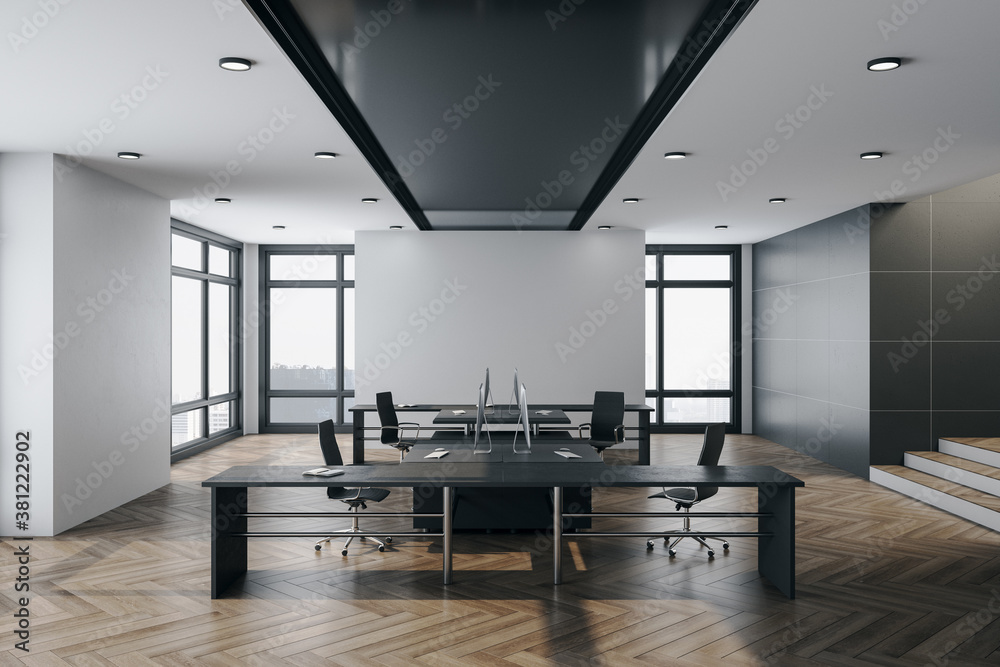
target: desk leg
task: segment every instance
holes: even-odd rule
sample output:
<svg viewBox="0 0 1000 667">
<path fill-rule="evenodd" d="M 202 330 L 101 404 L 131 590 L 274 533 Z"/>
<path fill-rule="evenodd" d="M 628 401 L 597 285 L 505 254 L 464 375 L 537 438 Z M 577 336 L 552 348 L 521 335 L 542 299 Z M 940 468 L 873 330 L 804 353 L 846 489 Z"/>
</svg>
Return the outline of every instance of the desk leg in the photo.
<svg viewBox="0 0 1000 667">
<path fill-rule="evenodd" d="M 442 488 L 443 514 L 443 584 L 448 585 L 452 583 L 452 506 L 453 489 L 446 486 Z"/>
<path fill-rule="evenodd" d="M 770 517 L 759 518 L 759 531 L 773 533 L 773 537 L 762 537 L 758 539 L 758 571 L 790 599 L 795 598 L 795 558 L 794 537 L 795 527 L 794 496 L 795 486 L 777 486 L 768 484 L 764 487 L 758 487 L 758 512 L 769 513 Z"/>
<path fill-rule="evenodd" d="M 553 581 L 554 585 L 559 585 L 562 581 L 561 563 L 562 557 L 562 521 L 563 491 L 563 487 L 554 487 L 553 492 L 553 558 L 554 562 L 553 569 Z"/>
<path fill-rule="evenodd" d="M 639 411 L 639 446 L 638 465 L 650 465 L 650 413 L 647 411 Z"/>
<path fill-rule="evenodd" d="M 212 487 L 211 536 L 211 599 L 218 599 L 233 583 L 247 572 L 247 538 L 234 536 L 233 533 L 247 532 L 247 519 L 236 515 L 246 513 L 248 508 L 247 487 Z"/>
<path fill-rule="evenodd" d="M 353 441 L 353 456 L 352 463 L 355 465 L 361 465 L 365 463 L 364 446 L 364 435 L 365 413 L 362 409 L 354 412 Z"/>
</svg>

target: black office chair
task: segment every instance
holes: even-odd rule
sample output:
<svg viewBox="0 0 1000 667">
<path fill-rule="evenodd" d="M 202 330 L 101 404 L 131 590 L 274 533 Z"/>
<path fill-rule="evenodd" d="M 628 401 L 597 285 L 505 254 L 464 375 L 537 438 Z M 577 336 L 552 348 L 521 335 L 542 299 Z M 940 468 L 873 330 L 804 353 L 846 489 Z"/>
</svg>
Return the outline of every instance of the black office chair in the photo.
<svg viewBox="0 0 1000 667">
<path fill-rule="evenodd" d="M 380 439 L 381 443 L 391 446 L 399 450 L 401 463 L 406 454 L 415 443 L 416 439 L 419 435 L 419 424 L 412 422 L 399 422 L 396 414 L 391 392 L 376 393 L 376 403 L 377 411 L 381 424 L 381 432 Z M 403 433 L 404 429 L 416 429 L 412 441 L 403 441 Z"/>
<path fill-rule="evenodd" d="M 581 424 L 578 428 L 581 440 L 585 429 L 589 430 L 589 444 L 594 448 L 603 460 L 604 450 L 624 441 L 624 417 L 625 407 L 624 392 L 596 391 L 595 396 L 591 422 Z"/>
<path fill-rule="evenodd" d="M 648 498 L 663 498 L 676 503 L 676 510 L 684 509 L 686 515 L 692 506 L 717 494 L 719 487 L 697 487 L 693 488 L 672 488 L 653 495 Z M 698 462 L 698 466 L 713 466 L 718 465 L 725 438 L 725 424 L 719 423 L 706 426 L 702 450 Z M 687 537 L 695 540 L 708 549 L 708 557 L 714 557 L 715 552 L 705 539 L 722 541 L 724 550 L 728 550 L 730 545 L 725 539 L 702 534 L 679 536 L 670 544 L 670 537 L 664 537 L 664 543 L 668 545 L 668 552 L 671 557 L 676 556 L 675 548 L 679 542 Z M 683 532 L 691 532 L 690 517 L 685 515 Z M 647 549 L 653 549 L 653 540 L 647 540 Z"/>
<path fill-rule="evenodd" d="M 349 511 L 356 513 L 352 518 L 352 528 L 336 532 L 349 535 L 342 550 L 342 555 L 347 556 L 349 546 L 356 536 L 351 534 L 360 532 L 357 513 L 362 509 L 367 509 L 366 502 L 382 502 L 390 493 L 387 489 L 375 488 L 351 488 L 327 487 L 327 494 L 330 499 L 339 500 L 349 506 Z M 344 463 L 335 435 L 334 424 L 333 420 L 326 420 L 318 425 L 320 443 L 326 467 L 342 467 Z M 393 542 L 391 537 L 386 537 L 384 542 L 376 538 L 367 536 L 359 536 L 359 540 L 369 540 L 377 544 L 380 552 L 385 552 L 385 544 Z M 314 550 L 321 551 L 323 543 L 328 543 L 336 536 L 329 536 L 317 542 Z"/>
</svg>

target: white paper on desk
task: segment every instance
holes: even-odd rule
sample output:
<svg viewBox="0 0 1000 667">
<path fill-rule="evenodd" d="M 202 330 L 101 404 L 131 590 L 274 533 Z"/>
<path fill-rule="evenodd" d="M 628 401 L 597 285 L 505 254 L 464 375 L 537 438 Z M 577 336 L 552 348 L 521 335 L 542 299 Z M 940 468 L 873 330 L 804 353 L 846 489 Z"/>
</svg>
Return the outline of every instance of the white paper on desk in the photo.
<svg viewBox="0 0 1000 667">
<path fill-rule="evenodd" d="M 552 410 L 538 410 L 537 409 L 536 414 L 541 415 L 546 415 L 551 414 Z"/>
<path fill-rule="evenodd" d="M 568 459 L 573 458 L 581 458 L 580 456 L 572 452 L 566 451 L 555 451 L 556 454 Z"/>
<path fill-rule="evenodd" d="M 448 451 L 435 451 L 425 456 L 424 458 L 440 458 L 448 454 Z"/>
<path fill-rule="evenodd" d="M 466 414 L 466 411 L 464 410 L 452 410 L 453 414 L 458 415 Z"/>
</svg>

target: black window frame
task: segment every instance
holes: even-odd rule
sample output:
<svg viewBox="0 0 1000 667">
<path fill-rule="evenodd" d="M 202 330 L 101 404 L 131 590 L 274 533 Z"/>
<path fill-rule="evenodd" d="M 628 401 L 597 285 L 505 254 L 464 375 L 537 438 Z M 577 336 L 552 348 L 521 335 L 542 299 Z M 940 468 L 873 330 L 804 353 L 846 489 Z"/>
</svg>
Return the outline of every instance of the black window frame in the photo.
<svg viewBox="0 0 1000 667">
<path fill-rule="evenodd" d="M 741 433 L 742 398 L 741 337 L 742 269 L 741 265 L 742 249 L 740 245 L 687 245 L 647 244 L 645 256 L 656 255 L 656 277 L 652 280 L 646 280 L 646 288 L 656 288 L 657 324 L 657 343 L 656 389 L 645 389 L 645 398 L 656 398 L 656 418 L 650 422 L 651 433 L 694 433 L 703 431 L 706 424 L 694 422 L 674 423 L 663 423 L 663 398 L 730 398 L 730 415 L 726 428 L 727 432 Z M 665 389 L 663 352 L 664 346 L 664 290 L 673 288 L 730 288 L 730 390 Z M 663 255 L 725 255 L 730 255 L 730 280 L 663 280 Z"/>
<path fill-rule="evenodd" d="M 345 399 L 355 397 L 355 389 L 345 389 L 344 338 L 344 289 L 355 287 L 355 281 L 344 279 L 344 257 L 355 255 L 354 245 L 262 245 L 258 247 L 259 263 L 259 300 L 263 317 L 259 353 L 259 420 L 258 429 L 260 433 L 315 433 L 316 423 L 270 423 L 270 398 L 293 398 L 328 397 L 337 398 L 337 416 L 335 420 L 335 431 L 340 432 L 352 432 L 352 424 L 344 421 L 350 412 L 345 407 Z M 336 288 L 337 332 L 337 388 L 330 390 L 275 390 L 270 388 L 270 343 L 271 309 L 269 298 L 271 288 Z M 275 280 L 270 278 L 270 257 L 275 255 L 329 255 L 337 257 L 337 275 L 335 280 Z"/>
<path fill-rule="evenodd" d="M 203 398 L 176 404 L 171 401 L 171 420 L 175 415 L 198 409 L 203 410 L 204 435 L 174 447 L 171 439 L 171 462 L 177 461 L 243 435 L 242 366 L 243 352 L 242 337 L 239 330 L 242 313 L 242 268 L 243 244 L 235 240 L 175 219 L 171 219 L 171 243 L 174 235 L 191 239 L 202 243 L 202 264 L 204 271 L 174 266 L 171 258 L 171 279 L 176 276 L 200 281 L 202 292 L 202 332 L 201 377 Z M 213 396 L 209 395 L 209 285 L 215 283 L 232 287 L 229 317 L 230 341 L 230 392 Z M 230 251 L 230 276 L 221 276 L 209 272 L 209 249 L 212 245 Z M 230 427 L 210 434 L 209 410 L 211 406 L 230 401 Z M 174 352 L 171 344 L 171 357 Z"/>
</svg>

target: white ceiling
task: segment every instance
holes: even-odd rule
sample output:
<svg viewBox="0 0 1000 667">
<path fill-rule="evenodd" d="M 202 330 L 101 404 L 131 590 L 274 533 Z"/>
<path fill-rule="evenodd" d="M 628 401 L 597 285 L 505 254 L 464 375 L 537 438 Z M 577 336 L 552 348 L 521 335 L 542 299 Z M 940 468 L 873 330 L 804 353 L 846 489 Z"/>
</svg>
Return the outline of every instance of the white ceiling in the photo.
<svg viewBox="0 0 1000 667">
<path fill-rule="evenodd" d="M 1000 20 L 1000 2 L 981 0 L 903 3 L 891 0 L 762 0 L 715 56 L 586 226 L 602 224 L 646 230 L 649 243 L 752 243 L 873 200 L 896 181 L 905 201 L 1000 172 L 1000 49 L 994 40 Z M 355 230 L 385 229 L 396 223 L 413 230 L 412 223 L 316 96 L 242 4 L 232 0 L 192 0 L 68 2 L 52 17 L 45 16 L 38 0 L 4 0 L 0 13 L 6 44 L 0 47 L 0 152 L 81 153 L 93 147 L 83 163 L 171 200 L 175 217 L 243 241 L 265 243 L 352 243 Z M 772 137 L 768 159 L 724 202 L 716 186 Z M 812 87 L 832 93 L 793 134 L 775 124 L 808 101 Z M 905 66 L 895 72 L 871 73 L 864 66 L 869 59 L 891 55 L 905 58 Z M 251 72 L 230 73 L 216 66 L 223 56 L 243 56 L 256 62 Z M 212 178 L 228 165 L 239 173 L 216 194 Z M 194 192 L 208 188 L 210 196 L 232 197 L 231 205 L 198 203 Z M 937 156 L 934 139 L 949 128 L 956 138 Z M 926 151 L 935 164 L 917 173 L 911 160 Z M 675 149 L 692 153 L 685 161 L 664 161 L 662 154 Z M 886 151 L 884 159 L 862 162 L 857 156 L 868 149 Z M 113 156 L 120 150 L 142 152 L 142 160 L 125 162 Z M 342 154 L 336 161 L 313 159 L 318 149 Z M 268 140 L 271 129 L 281 129 L 258 151 L 247 138 Z M 785 205 L 768 205 L 768 197 L 788 197 Z M 640 197 L 638 205 L 622 205 L 623 197 Z M 378 197 L 378 205 L 361 204 L 361 197 Z M 136 93 L 132 109 L 120 96 Z M 917 8 L 910 16 L 893 7 Z"/>
</svg>

